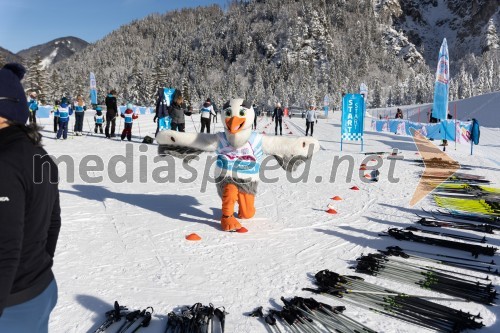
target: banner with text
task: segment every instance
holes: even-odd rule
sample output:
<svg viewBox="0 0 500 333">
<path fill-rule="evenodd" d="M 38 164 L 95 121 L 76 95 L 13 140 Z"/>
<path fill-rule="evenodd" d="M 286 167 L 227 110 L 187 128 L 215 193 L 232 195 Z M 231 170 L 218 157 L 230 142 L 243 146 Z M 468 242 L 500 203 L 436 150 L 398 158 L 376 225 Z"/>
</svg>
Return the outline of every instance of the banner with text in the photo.
<svg viewBox="0 0 500 333">
<path fill-rule="evenodd" d="M 364 122 L 364 118 L 365 102 L 362 94 L 347 94 L 343 96 L 342 105 L 342 115 L 341 138 L 343 140 L 350 140 L 352 141 L 363 140 Z"/>
</svg>

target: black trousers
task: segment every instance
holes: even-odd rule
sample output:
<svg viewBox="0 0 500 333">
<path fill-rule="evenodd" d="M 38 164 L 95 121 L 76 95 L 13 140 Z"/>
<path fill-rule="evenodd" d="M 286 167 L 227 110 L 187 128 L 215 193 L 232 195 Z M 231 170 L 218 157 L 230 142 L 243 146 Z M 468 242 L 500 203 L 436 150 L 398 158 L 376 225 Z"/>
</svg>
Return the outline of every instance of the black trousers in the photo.
<svg viewBox="0 0 500 333">
<path fill-rule="evenodd" d="M 94 132 L 97 133 L 98 133 L 98 129 L 101 135 L 102 133 L 103 135 L 103 129 L 102 125 L 104 124 L 100 123 L 100 124 L 95 123 L 95 125 Z"/>
<path fill-rule="evenodd" d="M 36 125 L 36 110 L 34 111 L 30 111 L 29 114 L 29 122 L 30 124 L 35 123 Z"/>
<path fill-rule="evenodd" d="M 84 112 L 75 112 L 75 119 L 74 132 L 82 132 L 83 130 L 83 124 L 84 116 Z"/>
<path fill-rule="evenodd" d="M 312 137 L 313 133 L 314 122 L 312 122 L 306 121 L 306 135 L 307 137 L 308 133 L 310 127 L 311 135 Z"/>
<path fill-rule="evenodd" d="M 282 119 L 280 118 L 281 119 L 276 118 L 275 121 L 275 133 L 277 136 L 278 132 L 278 125 L 279 123 L 280 134 L 282 134 Z"/>
<path fill-rule="evenodd" d="M 116 118 L 113 114 L 113 116 L 106 114 L 106 119 L 105 136 L 109 138 L 109 137 L 113 137 L 115 136 Z M 110 131 L 110 125 L 111 127 L 111 134 Z"/>
<path fill-rule="evenodd" d="M 202 117 L 201 120 L 201 128 L 200 133 L 204 133 L 205 127 L 206 129 L 206 133 L 210 133 L 211 122 L 210 118 L 206 118 Z"/>
<path fill-rule="evenodd" d="M 54 116 L 54 133 L 57 133 L 58 132 L 59 118 L 59 117 Z"/>
<path fill-rule="evenodd" d="M 125 123 L 124 126 L 124 128 L 121 135 L 121 140 L 124 140 L 125 137 L 127 137 L 128 141 L 131 141 L 131 135 L 132 127 L 133 123 Z"/>
<path fill-rule="evenodd" d="M 185 123 L 176 123 L 172 122 L 171 125 L 171 130 L 175 131 L 184 132 L 185 132 Z"/>
</svg>

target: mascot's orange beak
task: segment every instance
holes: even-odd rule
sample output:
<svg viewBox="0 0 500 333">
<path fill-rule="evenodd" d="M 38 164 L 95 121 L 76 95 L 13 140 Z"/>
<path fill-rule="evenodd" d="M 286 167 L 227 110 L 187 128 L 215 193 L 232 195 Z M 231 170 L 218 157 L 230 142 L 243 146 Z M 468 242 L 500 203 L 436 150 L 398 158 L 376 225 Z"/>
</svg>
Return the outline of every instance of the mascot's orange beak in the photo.
<svg viewBox="0 0 500 333">
<path fill-rule="evenodd" d="M 228 130 L 231 134 L 235 134 L 239 132 L 242 129 L 245 122 L 246 118 L 242 118 L 234 116 L 230 118 L 227 118 L 226 121 L 226 126 Z"/>
</svg>

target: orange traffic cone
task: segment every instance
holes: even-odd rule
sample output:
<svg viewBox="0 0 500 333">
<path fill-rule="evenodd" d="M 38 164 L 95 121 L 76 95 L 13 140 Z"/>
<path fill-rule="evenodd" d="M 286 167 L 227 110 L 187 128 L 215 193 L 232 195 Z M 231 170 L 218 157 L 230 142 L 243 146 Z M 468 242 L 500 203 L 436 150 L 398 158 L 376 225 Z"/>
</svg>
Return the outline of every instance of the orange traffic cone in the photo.
<svg viewBox="0 0 500 333">
<path fill-rule="evenodd" d="M 197 241 L 201 240 L 201 237 L 195 233 L 191 233 L 193 234 L 190 234 L 185 237 L 187 241 L 188 240 L 193 241 Z"/>
</svg>

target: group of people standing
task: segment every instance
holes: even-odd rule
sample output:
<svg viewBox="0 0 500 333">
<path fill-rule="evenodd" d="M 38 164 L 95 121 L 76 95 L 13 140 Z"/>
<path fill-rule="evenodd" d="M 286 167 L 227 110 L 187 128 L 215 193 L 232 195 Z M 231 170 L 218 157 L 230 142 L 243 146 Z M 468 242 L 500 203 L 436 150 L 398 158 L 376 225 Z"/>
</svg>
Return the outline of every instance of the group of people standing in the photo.
<svg viewBox="0 0 500 333">
<path fill-rule="evenodd" d="M 82 96 L 78 95 L 75 102 L 71 104 L 67 97 L 55 101 L 54 109 L 50 112 L 54 112 L 54 131 L 57 139 L 67 139 L 68 131 L 68 126 L 71 115 L 75 114 L 74 134 L 77 136 L 83 135 L 84 114 L 88 109 Z M 115 90 L 111 90 L 105 100 L 107 114 L 103 115 L 101 106 L 95 105 L 94 126 L 94 133 L 105 134 L 106 138 L 115 138 L 116 120 L 119 114 Z M 124 119 L 124 128 L 121 134 L 121 138 L 123 141 L 126 137 L 131 142 L 132 122 L 139 117 L 134 113 L 132 104 L 128 103 L 124 113 L 119 115 Z M 33 103 L 28 103 L 31 111 Z M 105 130 L 102 129 L 105 124 Z M 29 98 L 33 98 L 31 94 Z"/>
<path fill-rule="evenodd" d="M 306 132 L 305 134 L 307 137 L 310 129 L 310 136 L 313 136 L 314 123 L 317 123 L 316 110 L 316 105 L 312 100 L 309 104 L 308 109 L 304 114 L 304 118 L 306 119 Z M 279 101 L 275 106 L 274 111 L 273 109 L 272 119 L 275 123 L 275 135 L 278 135 L 278 126 L 279 128 L 280 135 L 282 135 L 282 122 L 284 115 L 284 111 Z"/>
</svg>

